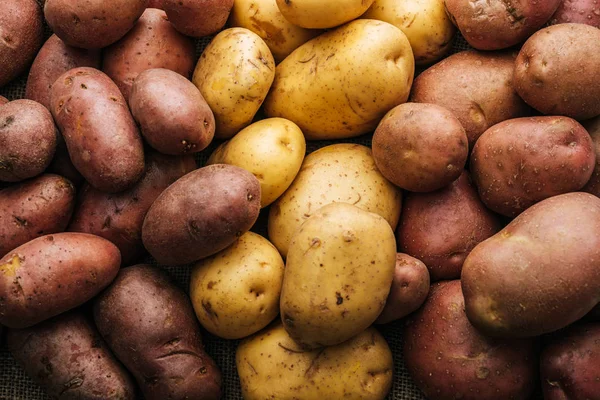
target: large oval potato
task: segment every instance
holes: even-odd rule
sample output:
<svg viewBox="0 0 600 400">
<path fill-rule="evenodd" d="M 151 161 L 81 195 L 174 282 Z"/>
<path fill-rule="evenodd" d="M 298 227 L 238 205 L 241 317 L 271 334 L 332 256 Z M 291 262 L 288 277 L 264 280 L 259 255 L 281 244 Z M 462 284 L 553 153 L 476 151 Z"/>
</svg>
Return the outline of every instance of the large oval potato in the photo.
<svg viewBox="0 0 600 400">
<path fill-rule="evenodd" d="M 309 351 L 302 348 L 289 336 L 281 324 L 276 324 L 241 343 L 236 350 L 237 371 L 240 378 L 242 394 L 245 400 L 284 399 L 315 399 L 383 400 L 391 389 L 393 377 L 393 363 L 392 354 L 386 341 L 376 329 L 370 328 L 352 339 L 340 345 Z"/>
<path fill-rule="evenodd" d="M 600 29 L 600 12 L 597 0 L 562 0 L 557 10 L 551 18 L 549 22 L 551 25 L 563 23 L 581 23 L 590 25 Z"/>
<path fill-rule="evenodd" d="M 341 139 L 360 135 L 374 130 L 379 122 L 389 110 L 407 100 L 414 77 L 414 57 L 408 40 L 401 30 L 388 23 L 374 20 L 357 20 L 323 34 L 307 42 L 298 48 L 277 66 L 277 72 L 270 92 L 265 101 L 264 110 L 268 117 L 282 117 L 293 121 L 301 128 L 307 139 Z"/>
<path fill-rule="evenodd" d="M 335 27 L 351 21 L 361 16 L 372 4 L 374 0 L 340 0 L 332 1 L 310 0 L 297 1 L 283 0 L 276 0 L 278 8 L 284 17 L 293 24 L 304 28 L 315 29 L 325 29 Z"/>
<path fill-rule="evenodd" d="M 184 35 L 197 38 L 211 35 L 216 33 L 225 25 L 235 0 L 163 0 L 162 7 L 166 12 L 169 19 L 175 28 Z"/>
<path fill-rule="evenodd" d="M 495 336 L 535 336 L 560 329 L 583 317 L 600 302 L 600 199 L 588 193 L 567 193 L 541 201 L 523 212 L 497 234 L 475 247 L 465 261 L 461 278 L 468 319 L 482 332 Z"/>
</svg>

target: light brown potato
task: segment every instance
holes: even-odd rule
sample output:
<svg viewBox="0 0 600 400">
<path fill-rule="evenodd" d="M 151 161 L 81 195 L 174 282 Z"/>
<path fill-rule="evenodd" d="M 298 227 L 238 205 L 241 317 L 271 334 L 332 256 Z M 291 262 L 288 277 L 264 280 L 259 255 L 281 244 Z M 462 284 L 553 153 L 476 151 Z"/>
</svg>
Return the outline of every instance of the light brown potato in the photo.
<svg viewBox="0 0 600 400">
<path fill-rule="evenodd" d="M 175 28 L 184 35 L 197 38 L 211 35 L 216 33 L 225 25 L 233 5 L 234 0 L 163 0 L 162 7 L 166 12 L 169 19 Z"/>
<path fill-rule="evenodd" d="M 332 1 L 310 0 L 297 1 L 283 0 L 277 0 L 277 5 L 285 18 L 295 25 L 305 28 L 327 29 L 335 27 L 351 21 L 361 16 L 372 4 L 374 0 L 342 0 Z"/>
</svg>

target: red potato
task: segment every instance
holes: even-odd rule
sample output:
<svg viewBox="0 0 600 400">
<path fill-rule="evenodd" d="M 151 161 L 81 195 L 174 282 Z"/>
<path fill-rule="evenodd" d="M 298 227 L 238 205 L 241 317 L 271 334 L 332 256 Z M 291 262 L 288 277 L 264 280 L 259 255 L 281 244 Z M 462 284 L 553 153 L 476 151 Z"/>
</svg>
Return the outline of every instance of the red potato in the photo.
<svg viewBox="0 0 600 400">
<path fill-rule="evenodd" d="M 163 0 L 163 8 L 166 12 L 169 19 L 175 28 L 184 35 L 199 38 L 217 33 L 226 23 L 234 3 L 234 0 Z"/>
<path fill-rule="evenodd" d="M 148 0 L 146 8 L 153 8 L 162 9 L 163 7 L 164 0 Z"/>
<path fill-rule="evenodd" d="M 562 0 L 557 10 L 551 18 L 549 22 L 551 25 L 565 23 L 580 23 L 590 25 L 600 29 L 600 6 L 597 0 Z"/>
</svg>

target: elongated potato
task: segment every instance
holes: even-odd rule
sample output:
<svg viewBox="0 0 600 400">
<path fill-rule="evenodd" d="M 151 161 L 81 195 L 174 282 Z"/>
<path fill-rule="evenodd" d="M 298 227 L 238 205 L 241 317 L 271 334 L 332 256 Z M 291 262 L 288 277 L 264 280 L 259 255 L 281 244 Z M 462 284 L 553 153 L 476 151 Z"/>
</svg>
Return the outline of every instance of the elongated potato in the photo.
<svg viewBox="0 0 600 400">
<path fill-rule="evenodd" d="M 310 0 L 297 1 L 283 0 L 277 0 L 277 5 L 285 18 L 295 25 L 305 28 L 314 28 L 321 29 L 332 28 L 353 20 L 362 15 L 372 4 L 374 0 L 340 0 L 332 1 Z"/>
</svg>

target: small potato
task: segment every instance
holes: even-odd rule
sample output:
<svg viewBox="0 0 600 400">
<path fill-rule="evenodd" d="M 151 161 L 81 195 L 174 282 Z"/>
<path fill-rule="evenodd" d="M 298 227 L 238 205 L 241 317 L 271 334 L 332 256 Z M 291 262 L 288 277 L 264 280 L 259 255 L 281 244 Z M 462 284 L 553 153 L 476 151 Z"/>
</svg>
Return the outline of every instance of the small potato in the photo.
<svg viewBox="0 0 600 400">
<path fill-rule="evenodd" d="M 311 0 L 296 1 L 284 0 L 276 0 L 278 8 L 285 18 L 293 24 L 304 28 L 315 29 L 323 29 L 332 28 L 353 20 L 361 16 L 372 4 L 374 0 L 341 0 L 333 1 Z"/>
<path fill-rule="evenodd" d="M 261 106 L 270 88 L 275 76 L 275 63 L 268 47 L 260 37 L 248 29 L 240 28 L 229 28 L 217 34 L 205 49 L 196 66 L 193 77 L 193 82 L 203 95 L 214 114 L 216 122 L 215 137 L 219 139 L 228 139 L 250 124 L 256 113 Z"/>
<path fill-rule="evenodd" d="M 298 126 L 292 122 L 281 118 L 271 118 L 256 122 L 241 131 L 212 154 L 206 164 L 227 164 L 236 165 L 249 171 L 255 175 L 261 184 L 261 207 L 266 207 L 282 195 L 288 188 L 300 170 L 306 151 L 306 143 L 302 132 Z"/>
<path fill-rule="evenodd" d="M 66 400 L 135 400 L 135 385 L 129 374 L 110 352 L 91 321 L 80 311 L 72 311 L 61 315 L 30 328 L 18 330 L 9 330 L 7 334 L 8 347 L 12 355 L 34 381 L 41 386 L 51 398 Z"/>
<path fill-rule="evenodd" d="M 580 23 L 590 25 L 600 29 L 600 13 L 597 0 L 562 0 L 557 10 L 551 18 L 549 22 L 551 25 L 565 23 Z"/>
<path fill-rule="evenodd" d="M 593 142 L 594 150 L 596 157 L 596 162 L 594 170 L 590 179 L 587 183 L 582 190 L 590 193 L 596 195 L 594 196 L 600 197 L 600 116 L 582 123 L 584 127 L 590 135 Z"/>
<path fill-rule="evenodd" d="M 39 103 L 29 100 L 15 100 L 0 107 L 0 181 L 16 182 L 39 175 L 48 167 L 55 153 L 57 141 L 56 130 L 52 116 L 48 110 Z"/>
<path fill-rule="evenodd" d="M 203 151 L 214 138 L 215 124 L 214 115 L 200 92 L 189 80 L 175 72 L 165 69 L 149 69 L 138 75 L 132 87 L 129 99 L 129 103 L 133 117 L 140 126 L 141 132 L 148 143 L 155 149 L 163 154 L 178 155 Z"/>
<path fill-rule="evenodd" d="M 215 34 L 224 26 L 228 18 L 234 2 L 234 0 L 163 0 L 162 7 L 166 12 L 169 19 L 175 28 L 184 35 L 198 38 Z"/>
<path fill-rule="evenodd" d="M 383 400 L 391 389 L 393 378 L 393 360 L 391 351 L 386 341 L 376 329 L 370 328 L 343 344 L 310 351 L 303 349 L 291 338 L 280 324 L 276 324 L 254 336 L 243 341 L 238 347 L 236 353 L 236 364 L 241 383 L 242 396 L 246 400 L 283 399 L 337 399 L 360 400 Z"/>
<path fill-rule="evenodd" d="M 467 135 L 459 120 L 448 109 L 432 104 L 407 103 L 398 106 L 388 112 L 379 124 L 372 139 L 373 157 L 378 168 L 385 177 L 400 188 L 414 192 L 430 192 L 447 186 L 459 177 L 465 166 L 469 152 Z"/>
</svg>

